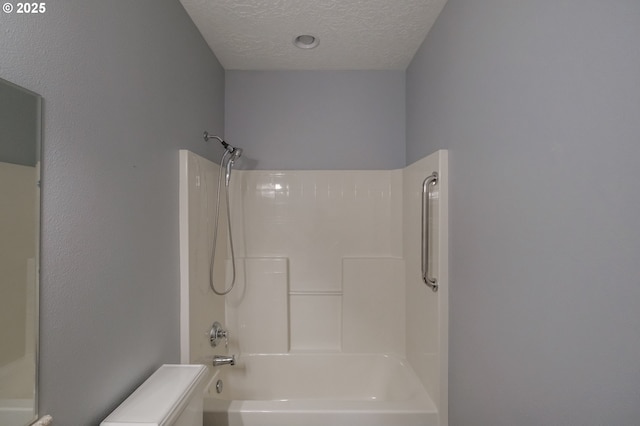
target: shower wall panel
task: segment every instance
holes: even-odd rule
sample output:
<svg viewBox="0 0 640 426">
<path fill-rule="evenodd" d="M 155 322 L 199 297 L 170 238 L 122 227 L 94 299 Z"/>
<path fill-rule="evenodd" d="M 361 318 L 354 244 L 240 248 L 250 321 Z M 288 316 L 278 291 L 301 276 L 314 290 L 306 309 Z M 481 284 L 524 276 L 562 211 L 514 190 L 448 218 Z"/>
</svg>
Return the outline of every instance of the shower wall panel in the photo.
<svg viewBox="0 0 640 426">
<path fill-rule="evenodd" d="M 204 357 L 212 354 L 207 333 L 214 321 L 224 322 L 225 312 L 224 298 L 213 294 L 209 286 L 209 275 L 210 257 L 212 248 L 214 217 L 216 201 L 215 197 L 219 171 L 218 165 L 188 151 L 180 150 L 180 250 L 181 300 L 180 316 L 181 328 L 181 363 L 203 362 Z M 217 289 L 222 291 L 225 281 L 225 264 L 224 260 L 227 256 L 226 209 L 223 196 L 220 208 L 220 224 L 216 249 L 217 261 L 215 265 L 213 279 Z"/>
<path fill-rule="evenodd" d="M 365 337 L 347 342 L 343 336 L 353 336 L 371 314 L 372 306 L 364 306 L 353 297 L 354 291 L 371 291 L 382 294 L 403 295 L 403 280 L 384 273 L 373 273 L 374 278 L 361 284 L 353 266 L 345 271 L 343 265 L 354 265 L 355 259 L 368 259 L 372 268 L 361 277 L 371 276 L 370 271 L 381 271 L 374 259 L 397 261 L 402 257 L 402 172 L 395 171 L 236 171 L 232 183 L 232 212 L 234 242 L 238 256 L 249 258 L 288 258 L 289 351 L 365 351 L 384 352 L 383 346 L 376 347 Z M 388 317 L 387 325 L 394 324 L 402 316 L 404 299 L 392 297 L 383 304 L 373 307 L 379 318 Z M 400 342 L 397 351 L 404 353 L 404 328 L 399 323 L 397 328 L 389 326 L 388 334 L 396 333 L 389 341 Z M 374 326 L 385 321 L 372 321 L 363 336 L 370 336 L 378 331 Z M 262 311 L 257 298 L 254 306 L 243 311 L 246 315 Z M 266 344 L 259 347 L 253 346 L 251 351 L 272 352 L 273 348 Z M 262 286 L 261 278 L 245 282 L 247 286 Z M 237 318 L 228 322 L 240 324 L 248 320 Z M 241 303 L 252 305 L 248 298 Z M 402 268 L 394 267 L 398 271 L 402 274 Z M 237 311 L 234 315 L 244 315 Z"/>
<path fill-rule="evenodd" d="M 447 397 L 446 393 L 448 344 L 448 296 L 449 292 L 448 271 L 448 165 L 447 151 L 441 150 L 406 167 L 403 172 L 403 232 L 404 257 L 406 268 L 406 348 L 407 359 L 432 397 L 442 415 L 446 415 Z M 424 179 L 434 171 L 438 173 L 438 184 L 430 191 L 429 261 L 430 275 L 437 278 L 440 287 L 435 294 L 422 280 L 421 238 L 422 232 L 422 192 Z"/>
<path fill-rule="evenodd" d="M 288 258 L 268 258 L 236 258 L 236 283 L 225 299 L 226 303 L 226 326 L 230 331 L 230 347 L 232 353 L 283 353 L 289 351 L 289 318 L 288 295 Z M 227 259 L 227 284 L 232 281 L 232 268 L 231 261 Z"/>
<path fill-rule="evenodd" d="M 296 292 L 342 291 L 342 259 L 348 257 L 401 257 L 402 243 L 402 224 L 401 171 L 240 171 L 235 172 L 232 187 L 234 197 L 232 202 L 234 242 L 238 253 L 246 257 L 288 257 L 290 261 L 290 290 Z"/>
<path fill-rule="evenodd" d="M 342 348 L 344 352 L 361 353 L 392 353 L 404 355 L 405 337 L 405 288 L 404 284 L 405 268 L 403 259 L 397 258 L 349 258 L 343 260 L 343 313 Z"/>
</svg>

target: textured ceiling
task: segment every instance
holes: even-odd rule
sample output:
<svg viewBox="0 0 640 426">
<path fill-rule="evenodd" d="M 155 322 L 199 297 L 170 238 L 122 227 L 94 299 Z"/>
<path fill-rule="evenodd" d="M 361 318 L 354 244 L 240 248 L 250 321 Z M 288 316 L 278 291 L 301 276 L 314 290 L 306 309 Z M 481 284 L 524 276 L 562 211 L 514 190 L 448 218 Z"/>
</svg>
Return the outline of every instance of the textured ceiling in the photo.
<svg viewBox="0 0 640 426">
<path fill-rule="evenodd" d="M 180 0 L 186 10 L 226 70 L 290 70 L 405 69 L 422 42 L 444 6 L 445 0 L 229 0 Z M 301 49 L 294 46 L 293 39 L 300 34 L 309 34 L 319 37 L 320 45 L 313 49 Z"/>
</svg>

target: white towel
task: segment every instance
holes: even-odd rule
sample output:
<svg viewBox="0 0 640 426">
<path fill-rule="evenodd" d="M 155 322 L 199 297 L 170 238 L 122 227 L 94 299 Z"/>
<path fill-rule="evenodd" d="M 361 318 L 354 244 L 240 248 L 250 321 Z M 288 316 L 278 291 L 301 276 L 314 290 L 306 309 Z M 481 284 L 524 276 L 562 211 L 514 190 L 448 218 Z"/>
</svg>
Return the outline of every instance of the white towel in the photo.
<svg viewBox="0 0 640 426">
<path fill-rule="evenodd" d="M 45 415 L 34 423 L 33 424 L 32 426 L 49 426 L 53 424 L 53 418 L 49 415 Z"/>
</svg>

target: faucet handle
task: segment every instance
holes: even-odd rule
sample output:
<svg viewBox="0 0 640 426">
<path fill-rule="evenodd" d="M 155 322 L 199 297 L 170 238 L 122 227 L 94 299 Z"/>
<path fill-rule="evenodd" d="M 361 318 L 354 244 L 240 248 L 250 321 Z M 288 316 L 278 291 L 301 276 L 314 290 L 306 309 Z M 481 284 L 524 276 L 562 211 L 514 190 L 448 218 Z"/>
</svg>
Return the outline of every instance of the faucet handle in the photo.
<svg viewBox="0 0 640 426">
<path fill-rule="evenodd" d="M 210 343 L 212 347 L 216 347 L 219 343 L 221 339 L 224 339 L 225 344 L 225 348 L 228 348 L 228 331 L 222 328 L 222 326 L 219 322 L 215 321 L 213 324 L 209 334 Z"/>
</svg>

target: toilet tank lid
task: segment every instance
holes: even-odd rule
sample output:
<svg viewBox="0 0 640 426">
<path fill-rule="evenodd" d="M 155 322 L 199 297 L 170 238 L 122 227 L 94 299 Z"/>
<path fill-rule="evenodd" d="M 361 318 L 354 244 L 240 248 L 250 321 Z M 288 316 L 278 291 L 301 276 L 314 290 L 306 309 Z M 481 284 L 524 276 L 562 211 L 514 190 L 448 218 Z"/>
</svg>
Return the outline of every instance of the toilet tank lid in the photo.
<svg viewBox="0 0 640 426">
<path fill-rule="evenodd" d="M 205 380 L 207 376 L 207 368 L 203 365 L 175 365 L 165 364 L 158 369 L 99 425 L 104 426 L 163 426 L 180 414 L 192 396 L 201 398 L 203 396 L 193 394 Z"/>
</svg>

